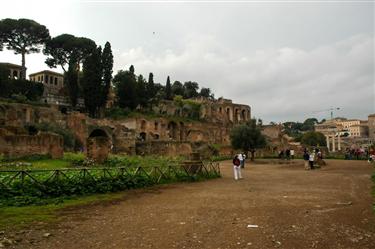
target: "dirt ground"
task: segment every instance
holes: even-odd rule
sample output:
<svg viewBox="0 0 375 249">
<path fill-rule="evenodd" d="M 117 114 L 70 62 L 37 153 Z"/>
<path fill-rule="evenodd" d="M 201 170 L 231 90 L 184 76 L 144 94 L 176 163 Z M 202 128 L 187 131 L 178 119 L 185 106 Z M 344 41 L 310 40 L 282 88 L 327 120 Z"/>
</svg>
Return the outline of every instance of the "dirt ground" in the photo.
<svg viewBox="0 0 375 249">
<path fill-rule="evenodd" d="M 269 164 L 247 164 L 243 172 L 244 179 L 236 182 L 232 178 L 232 167 L 229 162 L 221 163 L 223 178 L 203 182 L 174 184 L 151 189 L 124 192 L 123 200 L 110 203 L 92 205 L 65 211 L 63 220 L 57 224 L 26 230 L 22 235 L 22 240 L 15 248 L 83 249 L 88 248 L 98 249 L 117 248 L 230 248 L 341 248 L 375 248 L 375 216 L 372 210 L 371 183 L 370 177 L 373 170 L 367 162 L 345 161 L 328 161 L 328 165 L 319 170 L 307 171 L 303 169 L 302 162 L 289 165 Z M 254 228 L 248 228 L 248 225 L 258 225 Z M 42 236 L 49 232 L 51 236 Z"/>
</svg>

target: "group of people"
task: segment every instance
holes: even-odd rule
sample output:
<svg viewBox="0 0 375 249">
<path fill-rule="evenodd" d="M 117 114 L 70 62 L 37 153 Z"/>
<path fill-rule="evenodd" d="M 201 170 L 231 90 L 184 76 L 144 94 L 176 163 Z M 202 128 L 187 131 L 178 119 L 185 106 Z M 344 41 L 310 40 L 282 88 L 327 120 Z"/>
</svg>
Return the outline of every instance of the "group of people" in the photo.
<svg viewBox="0 0 375 249">
<path fill-rule="evenodd" d="M 354 159 L 359 160 L 369 158 L 371 154 L 369 149 L 368 148 L 364 148 L 360 147 L 361 148 L 347 148 L 345 151 L 345 159 L 348 160 L 352 160 Z"/>
<path fill-rule="evenodd" d="M 246 155 L 243 153 L 238 153 L 240 154 L 235 155 L 232 162 L 233 163 L 234 173 L 234 179 L 237 180 L 241 179 L 243 178 L 241 172 L 241 168 L 244 168 L 245 164 Z"/>
<path fill-rule="evenodd" d="M 288 159 L 286 160 L 294 159 L 294 151 L 293 149 L 289 149 L 289 148 L 285 150 L 280 150 L 278 155 L 279 159 Z"/>
<path fill-rule="evenodd" d="M 313 149 L 312 149 L 310 153 L 309 152 L 307 148 L 304 148 L 303 157 L 305 164 L 305 169 L 310 169 L 312 170 L 316 168 L 316 164 L 318 164 L 320 167 L 323 162 L 323 155 L 321 150 L 317 148 Z"/>
</svg>

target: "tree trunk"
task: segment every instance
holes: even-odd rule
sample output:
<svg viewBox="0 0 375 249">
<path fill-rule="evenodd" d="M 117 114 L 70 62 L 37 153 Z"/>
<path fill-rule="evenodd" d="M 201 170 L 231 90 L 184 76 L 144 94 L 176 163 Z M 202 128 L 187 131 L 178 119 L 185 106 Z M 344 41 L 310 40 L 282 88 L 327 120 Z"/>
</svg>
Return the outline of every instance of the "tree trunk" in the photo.
<svg viewBox="0 0 375 249">
<path fill-rule="evenodd" d="M 251 150 L 250 153 L 251 151 L 251 161 L 254 161 L 255 155 L 255 150 Z"/>
<path fill-rule="evenodd" d="M 25 59 L 25 53 L 23 50 L 21 54 L 22 56 L 22 65 L 20 79 L 26 79 L 26 74 Z"/>
</svg>

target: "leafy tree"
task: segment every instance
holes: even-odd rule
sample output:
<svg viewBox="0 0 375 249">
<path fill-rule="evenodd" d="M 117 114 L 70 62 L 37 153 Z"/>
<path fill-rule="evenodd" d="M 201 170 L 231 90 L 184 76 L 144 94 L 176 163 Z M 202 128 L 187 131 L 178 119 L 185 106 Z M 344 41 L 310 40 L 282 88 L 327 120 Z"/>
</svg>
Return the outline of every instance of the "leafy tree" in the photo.
<svg viewBox="0 0 375 249">
<path fill-rule="evenodd" d="M 0 51 L 3 47 L 5 45 L 7 49 L 14 50 L 14 54 L 21 54 L 22 58 L 22 62 L 21 79 L 26 79 L 25 54 L 36 53 L 40 51 L 42 45 L 44 45 L 50 38 L 49 31 L 45 26 L 38 23 L 32 20 L 28 19 L 12 19 L 8 18 L 0 21 Z"/>
<path fill-rule="evenodd" d="M 171 90 L 172 88 L 172 95 L 175 96 L 177 95 L 182 96 L 184 95 L 184 87 L 182 83 L 178 81 L 175 81 L 172 85 Z"/>
<path fill-rule="evenodd" d="M 193 98 L 198 96 L 198 92 L 196 91 L 200 88 L 199 87 L 198 83 L 189 81 L 184 83 L 184 98 Z"/>
<path fill-rule="evenodd" d="M 139 75 L 137 81 L 137 94 L 139 101 L 139 103 L 142 107 L 146 107 L 148 103 L 147 92 L 147 83 L 145 79 L 144 80 L 143 75 Z"/>
<path fill-rule="evenodd" d="M 101 47 L 98 47 L 95 51 L 91 53 L 91 55 L 86 58 L 83 64 L 82 90 L 85 103 L 85 106 L 89 113 L 90 117 L 96 117 L 100 108 L 103 104 L 103 94 L 105 90 L 106 86 L 102 80 L 102 75 L 103 71 L 102 64 L 102 54 Z"/>
<path fill-rule="evenodd" d="M 111 83 L 113 70 L 113 56 L 110 43 L 106 42 L 102 53 L 102 57 L 101 59 L 103 74 L 104 87 L 102 97 L 102 101 L 101 106 L 105 106 L 107 102 L 109 91 L 111 87 Z"/>
<path fill-rule="evenodd" d="M 309 118 L 305 120 L 301 128 L 302 131 L 313 131 L 314 129 L 314 125 L 318 123 L 318 120 L 315 118 Z"/>
<path fill-rule="evenodd" d="M 210 88 L 204 88 L 202 87 L 200 91 L 199 96 L 201 96 L 207 98 L 214 99 L 214 94 L 212 93 Z"/>
<path fill-rule="evenodd" d="M 10 70 L 5 66 L 1 64 L 0 65 L 0 83 L 9 79 L 10 74 Z"/>
<path fill-rule="evenodd" d="M 168 75 L 167 80 L 165 88 L 165 99 L 170 100 L 172 100 L 172 90 L 170 81 L 170 77 Z"/>
<path fill-rule="evenodd" d="M 76 106 L 79 93 L 79 77 L 80 65 L 82 61 L 94 51 L 96 50 L 96 46 L 95 42 L 90 39 L 82 37 L 76 37 L 72 35 L 68 34 L 63 34 L 53 38 L 46 43 L 46 48 L 42 51 L 49 57 L 46 59 L 46 63 L 49 67 L 54 68 L 60 65 L 67 77 L 65 79 L 70 99 L 73 106 Z M 66 65 L 68 65 L 68 69 L 65 69 Z"/>
<path fill-rule="evenodd" d="M 266 138 L 262 135 L 260 127 L 257 124 L 255 119 L 251 119 L 248 123 L 237 126 L 233 128 L 230 135 L 232 147 L 235 149 L 242 149 L 246 154 L 249 150 L 251 153 L 251 160 L 254 161 L 254 154 L 257 149 L 266 147 Z"/>
<path fill-rule="evenodd" d="M 324 135 L 322 133 L 313 131 L 309 131 L 304 134 L 303 135 L 301 138 L 301 143 L 305 145 L 316 146 L 326 146 L 326 139 Z"/>
<path fill-rule="evenodd" d="M 132 110 L 136 108 L 138 104 L 137 88 L 136 79 L 134 73 L 134 68 L 135 67 L 131 66 L 128 71 L 126 71 L 120 70 L 114 77 L 113 82 L 115 85 L 118 98 L 118 105 L 122 108 L 128 108 Z"/>
</svg>

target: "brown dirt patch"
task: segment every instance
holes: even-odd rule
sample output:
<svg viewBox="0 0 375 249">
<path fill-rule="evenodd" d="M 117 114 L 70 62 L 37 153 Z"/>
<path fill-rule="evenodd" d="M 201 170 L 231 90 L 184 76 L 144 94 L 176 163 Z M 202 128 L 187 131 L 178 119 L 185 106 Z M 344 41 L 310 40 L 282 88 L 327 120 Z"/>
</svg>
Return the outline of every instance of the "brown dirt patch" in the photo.
<svg viewBox="0 0 375 249">
<path fill-rule="evenodd" d="M 223 178 L 203 182 L 193 183 L 174 184 L 150 190 L 124 192 L 124 199 L 111 204 L 86 206 L 68 211 L 60 223 L 39 229 L 31 229 L 23 234 L 22 241 L 14 248 L 51 248 L 55 249 L 70 248 L 96 248 L 100 249 L 115 248 L 273 248 L 375 248 L 375 221 L 372 205 L 371 189 L 372 185 L 370 177 L 372 172 L 371 166 L 365 162 L 328 160 L 328 165 L 319 170 L 305 171 L 301 163 L 285 165 L 270 164 L 264 165 L 259 164 L 253 165 L 247 164 L 243 171 L 244 179 L 236 182 L 232 178 L 232 168 L 229 161 L 222 163 Z M 42 237 L 45 232 L 52 233 L 49 238 Z M 247 228 L 248 224 L 258 225 L 258 228 Z"/>
</svg>

